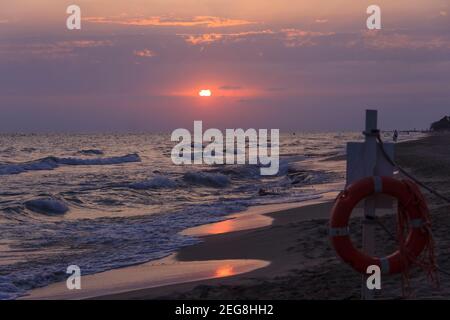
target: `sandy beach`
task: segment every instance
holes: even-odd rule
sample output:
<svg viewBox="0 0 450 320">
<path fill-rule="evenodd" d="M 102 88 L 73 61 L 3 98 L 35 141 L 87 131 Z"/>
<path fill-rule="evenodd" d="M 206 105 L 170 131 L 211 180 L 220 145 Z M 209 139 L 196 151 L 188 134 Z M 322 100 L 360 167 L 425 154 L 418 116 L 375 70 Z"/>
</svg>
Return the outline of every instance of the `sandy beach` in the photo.
<svg viewBox="0 0 450 320">
<path fill-rule="evenodd" d="M 165 261 L 166 278 L 176 274 L 183 275 L 166 284 L 148 280 L 149 275 L 154 274 L 161 262 L 153 262 L 143 271 L 142 266 L 131 267 L 85 277 L 98 288 L 110 279 L 122 279 L 121 286 L 112 287 L 110 294 L 95 290 L 84 296 L 68 296 L 64 298 L 127 299 L 360 299 L 361 277 L 338 259 L 329 243 L 327 223 L 335 193 L 326 195 L 321 199 L 298 204 L 265 206 L 232 216 L 230 220 L 186 230 L 186 234 L 200 236 L 203 241 L 199 244 L 186 247 Z M 426 183 L 448 195 L 450 190 L 450 164 L 449 135 L 440 135 L 398 144 L 396 150 L 396 159 L 401 165 Z M 450 205 L 425 193 L 431 209 L 437 260 L 442 271 L 450 271 L 449 247 L 450 237 L 447 229 L 450 224 Z M 440 271 L 440 288 L 433 286 L 421 270 L 414 269 L 411 275 L 411 294 L 406 298 L 450 298 L 450 277 Z M 402 276 L 387 276 L 382 278 L 382 290 L 377 293 L 376 299 L 402 299 Z M 377 253 L 382 256 L 395 250 L 396 244 L 383 229 L 377 228 Z M 64 290 L 61 283 L 46 288 L 34 290 L 29 298 L 56 298 L 58 290 Z M 361 242 L 361 210 L 357 209 L 351 222 L 352 237 L 356 244 Z M 380 218 L 391 232 L 395 232 L 395 217 L 392 210 L 385 209 L 379 211 Z M 196 268 L 201 264 L 206 267 L 203 273 L 192 275 L 189 266 Z M 221 273 L 210 271 L 218 268 L 225 270 Z M 439 166 L 439 175 L 435 170 Z"/>
</svg>

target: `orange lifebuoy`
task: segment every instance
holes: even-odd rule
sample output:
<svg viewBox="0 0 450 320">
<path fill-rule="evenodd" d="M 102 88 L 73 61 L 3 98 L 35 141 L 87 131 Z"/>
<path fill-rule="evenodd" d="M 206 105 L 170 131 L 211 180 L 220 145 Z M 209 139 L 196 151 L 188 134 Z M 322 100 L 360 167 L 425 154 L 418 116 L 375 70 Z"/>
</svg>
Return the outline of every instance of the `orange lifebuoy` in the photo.
<svg viewBox="0 0 450 320">
<path fill-rule="evenodd" d="M 384 274 L 395 274 L 403 272 L 421 253 L 426 246 L 431 236 L 429 229 L 425 227 L 426 223 L 426 213 L 423 211 L 427 209 L 425 201 L 417 186 L 408 181 L 403 181 L 388 177 L 368 177 L 354 183 L 339 195 L 333 207 L 331 216 L 330 227 L 330 236 L 332 244 L 339 256 L 354 269 L 359 272 L 365 274 L 369 265 L 378 265 Z M 363 199 L 378 193 L 384 193 L 397 199 L 399 204 L 399 209 L 406 211 L 409 227 L 408 234 L 404 243 L 404 251 L 398 250 L 390 255 L 385 257 L 375 257 L 369 256 L 354 247 L 349 236 L 349 220 L 352 212 L 356 205 Z M 405 250 L 408 254 L 405 260 Z"/>
</svg>

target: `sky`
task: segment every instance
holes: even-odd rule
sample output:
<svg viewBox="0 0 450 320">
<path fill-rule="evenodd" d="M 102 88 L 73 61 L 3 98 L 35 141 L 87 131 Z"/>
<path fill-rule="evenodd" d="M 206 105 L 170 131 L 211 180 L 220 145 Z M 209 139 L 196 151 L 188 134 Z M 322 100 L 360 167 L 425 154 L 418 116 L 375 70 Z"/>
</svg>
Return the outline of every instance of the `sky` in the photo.
<svg viewBox="0 0 450 320">
<path fill-rule="evenodd" d="M 126 0 L 16 0 L 0 2 L 0 132 L 97 131 L 133 131 L 170 132 L 177 128 L 192 128 L 194 120 L 202 120 L 204 128 L 276 128 L 285 131 L 352 131 L 362 129 L 365 109 L 379 109 L 381 129 L 423 129 L 450 112 L 450 0 L 279 0 Z M 370 31 L 366 29 L 367 7 L 373 4 L 380 6 L 382 14 L 382 30 Z M 66 8 L 73 3 L 81 8 L 82 30 L 66 30 Z M 199 97 L 198 92 L 203 89 L 211 89 L 212 97 Z"/>
</svg>

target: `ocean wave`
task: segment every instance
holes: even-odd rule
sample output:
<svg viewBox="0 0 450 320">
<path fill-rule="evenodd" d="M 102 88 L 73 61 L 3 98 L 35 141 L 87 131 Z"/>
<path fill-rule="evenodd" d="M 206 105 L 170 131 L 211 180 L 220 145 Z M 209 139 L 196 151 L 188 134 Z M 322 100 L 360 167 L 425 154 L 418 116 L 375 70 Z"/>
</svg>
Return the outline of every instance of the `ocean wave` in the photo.
<svg viewBox="0 0 450 320">
<path fill-rule="evenodd" d="M 7 154 L 15 152 L 15 148 L 13 147 L 8 147 L 3 149 L 2 150 L 1 148 L 0 153 L 7 153 Z"/>
<path fill-rule="evenodd" d="M 230 183 L 230 179 L 226 175 L 218 173 L 195 172 L 188 172 L 183 175 L 183 180 L 188 183 L 196 185 L 200 185 L 209 187 L 220 188 L 227 187 Z"/>
<path fill-rule="evenodd" d="M 11 282 L 9 278 L 5 276 L 0 276 L 0 300 L 3 300 L 10 299 L 18 297 L 20 293 L 20 289 L 18 288 L 13 284 Z"/>
<path fill-rule="evenodd" d="M 157 189 L 168 188 L 173 188 L 177 187 L 177 183 L 169 178 L 162 176 L 157 176 L 149 180 L 141 182 L 132 183 L 126 186 L 129 188 L 137 190 Z"/>
<path fill-rule="evenodd" d="M 244 210 L 245 206 L 235 201 L 226 203 L 220 202 L 204 205 L 195 205 L 186 207 L 179 211 L 158 215 L 148 215 L 132 218 L 115 218 L 72 220 L 63 220 L 43 225 L 27 222 L 4 225 L 2 231 L 11 239 L 19 239 L 24 245 L 14 250 L 30 250 L 37 249 L 45 253 L 40 256 L 23 264 L 7 265 L 0 265 L 0 287 L 1 299 L 13 299 L 23 295 L 30 289 L 47 285 L 54 282 L 64 280 L 67 266 L 72 263 L 78 264 L 85 275 L 146 262 L 164 257 L 184 246 L 188 246 L 200 242 L 195 238 L 182 235 L 178 233 L 187 228 L 223 220 L 226 215 Z M 46 248 L 51 248 L 57 243 L 70 243 L 73 248 L 82 248 L 86 250 L 66 250 L 62 252 L 51 251 L 45 254 Z"/>
<path fill-rule="evenodd" d="M 61 200 L 50 198 L 38 198 L 40 199 L 35 199 L 28 201 L 24 203 L 25 207 L 29 210 L 37 213 L 49 215 L 62 215 L 69 211 L 69 206 Z"/>
<path fill-rule="evenodd" d="M 32 153 L 36 151 L 37 151 L 37 149 L 33 147 L 27 147 L 23 148 L 19 151 L 27 153 Z"/>
<path fill-rule="evenodd" d="M 77 153 L 79 154 L 84 155 L 102 155 L 105 153 L 101 150 L 97 149 L 86 149 L 85 150 L 81 150 Z"/>
<path fill-rule="evenodd" d="M 20 163 L 0 164 L 0 175 L 5 175 L 18 174 L 29 171 L 53 170 L 61 165 L 81 166 L 82 165 L 109 165 L 133 162 L 140 162 L 141 160 L 138 154 L 134 153 L 123 156 L 90 159 L 70 158 L 66 158 L 54 157 L 52 156 L 25 163 Z"/>
<path fill-rule="evenodd" d="M 238 180 L 249 179 L 247 180 L 261 179 L 261 168 L 268 167 L 260 164 L 243 164 L 241 165 L 217 165 L 208 172 L 211 173 L 215 173 L 223 175 L 234 178 Z M 296 163 L 305 160 L 305 157 L 296 155 L 294 156 L 290 155 L 279 159 L 279 171 L 277 175 L 275 175 L 279 177 L 288 175 L 290 171 L 292 166 L 296 165 Z"/>
<path fill-rule="evenodd" d="M 252 179 L 259 178 L 260 176 L 260 167 L 257 165 L 223 165 L 219 166 L 215 169 L 211 170 L 211 172 L 217 173 L 228 176 L 234 177 L 238 179 Z"/>
</svg>

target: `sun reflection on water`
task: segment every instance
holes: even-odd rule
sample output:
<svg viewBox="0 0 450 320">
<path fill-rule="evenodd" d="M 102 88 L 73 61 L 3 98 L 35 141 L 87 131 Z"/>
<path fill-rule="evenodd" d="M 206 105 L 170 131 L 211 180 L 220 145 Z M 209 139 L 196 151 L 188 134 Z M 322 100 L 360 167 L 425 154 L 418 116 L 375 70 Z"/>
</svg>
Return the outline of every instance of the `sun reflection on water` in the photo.
<svg viewBox="0 0 450 320">
<path fill-rule="evenodd" d="M 217 277 L 226 277 L 234 275 L 235 273 L 233 266 L 227 265 L 223 266 L 222 266 L 217 269 L 215 275 Z"/>
</svg>

